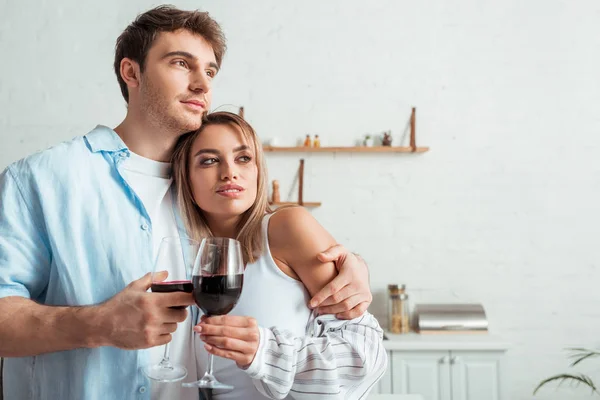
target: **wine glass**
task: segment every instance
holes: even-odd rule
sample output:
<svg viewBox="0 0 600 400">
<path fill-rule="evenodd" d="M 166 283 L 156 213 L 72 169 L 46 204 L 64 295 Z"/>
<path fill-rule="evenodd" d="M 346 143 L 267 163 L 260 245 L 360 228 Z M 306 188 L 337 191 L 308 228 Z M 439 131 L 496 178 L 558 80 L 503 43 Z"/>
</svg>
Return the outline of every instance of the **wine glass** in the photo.
<svg viewBox="0 0 600 400">
<path fill-rule="evenodd" d="M 211 237 L 202 240 L 194 268 L 192 278 L 194 299 L 197 305 L 207 316 L 227 314 L 234 308 L 242 291 L 243 282 L 244 262 L 240 244 L 236 239 Z M 182 383 L 186 387 L 193 387 L 230 390 L 235 387 L 219 382 L 213 375 L 213 355 L 209 353 L 208 370 L 202 378 L 196 382 Z"/>
<path fill-rule="evenodd" d="M 191 293 L 193 289 L 191 278 L 193 268 L 199 249 L 200 243 L 194 240 L 188 238 L 172 237 L 163 237 L 160 243 L 152 274 L 152 278 L 151 291 L 155 293 L 163 293 L 180 291 L 183 292 Z M 144 367 L 143 371 L 148 378 L 161 382 L 175 382 L 184 379 L 187 375 L 187 370 L 182 365 L 175 365 L 170 362 L 169 355 L 169 342 L 165 346 L 164 354 L 162 360 L 157 364 Z M 168 276 L 166 281 L 160 281 L 155 278 L 163 278 L 159 272 L 168 271 Z M 183 306 L 172 307 L 180 309 L 186 308 Z"/>
</svg>

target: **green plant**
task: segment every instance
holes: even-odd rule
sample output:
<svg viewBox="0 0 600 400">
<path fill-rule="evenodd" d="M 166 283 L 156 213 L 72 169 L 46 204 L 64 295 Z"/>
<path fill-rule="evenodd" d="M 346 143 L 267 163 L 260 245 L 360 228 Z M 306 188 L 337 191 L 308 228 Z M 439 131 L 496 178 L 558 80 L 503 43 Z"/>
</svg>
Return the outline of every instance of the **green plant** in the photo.
<svg viewBox="0 0 600 400">
<path fill-rule="evenodd" d="M 600 395 L 600 393 L 591 378 L 583 374 L 559 374 L 542 380 L 535 389 L 533 393 L 535 395 L 539 389 L 548 383 L 558 381 L 559 385 L 565 382 L 569 382 L 578 386 L 582 384 L 590 388 L 592 393 Z M 570 363 L 570 367 L 574 367 L 583 361 L 592 358 L 600 356 L 600 351 L 593 350 L 582 348 L 570 348 L 566 350 L 571 352 L 570 358 L 574 360 Z"/>
</svg>

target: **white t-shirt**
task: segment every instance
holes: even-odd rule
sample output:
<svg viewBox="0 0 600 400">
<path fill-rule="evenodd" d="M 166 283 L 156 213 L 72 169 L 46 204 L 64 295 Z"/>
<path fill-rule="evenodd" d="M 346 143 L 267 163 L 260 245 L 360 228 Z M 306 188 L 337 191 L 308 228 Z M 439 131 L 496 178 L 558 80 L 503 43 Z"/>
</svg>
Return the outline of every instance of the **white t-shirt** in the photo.
<svg viewBox="0 0 600 400">
<path fill-rule="evenodd" d="M 162 237 L 179 236 L 174 214 L 172 194 L 170 188 L 172 182 L 170 164 L 154 161 L 132 153 L 122 164 L 122 172 L 127 182 L 133 189 L 144 205 L 152 223 L 153 259 L 156 257 Z M 182 365 L 188 370 L 188 377 L 184 380 L 193 381 L 197 378 L 195 353 L 192 338 L 193 334 L 192 327 L 191 314 L 188 312 L 188 318 L 183 322 L 179 324 L 170 345 L 170 359 L 172 363 Z M 197 389 L 182 388 L 181 382 L 167 383 L 160 383 L 152 381 L 152 400 L 169 400 L 173 399 L 190 400 L 198 400 L 198 393 Z M 150 349 L 150 361 L 153 365 L 159 363 L 164 353 L 164 346 L 158 346 Z"/>
</svg>

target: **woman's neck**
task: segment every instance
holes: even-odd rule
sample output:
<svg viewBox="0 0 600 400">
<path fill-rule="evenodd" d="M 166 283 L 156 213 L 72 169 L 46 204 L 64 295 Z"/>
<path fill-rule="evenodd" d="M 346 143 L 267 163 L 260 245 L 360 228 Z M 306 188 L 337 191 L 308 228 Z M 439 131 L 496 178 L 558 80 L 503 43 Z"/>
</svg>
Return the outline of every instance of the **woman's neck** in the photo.
<svg viewBox="0 0 600 400">
<path fill-rule="evenodd" d="M 241 216 L 226 217 L 222 216 L 216 216 L 206 215 L 207 222 L 209 227 L 211 231 L 215 237 L 226 237 L 235 239 L 237 237 L 238 231 L 237 233 L 238 224 L 241 218 Z"/>
</svg>

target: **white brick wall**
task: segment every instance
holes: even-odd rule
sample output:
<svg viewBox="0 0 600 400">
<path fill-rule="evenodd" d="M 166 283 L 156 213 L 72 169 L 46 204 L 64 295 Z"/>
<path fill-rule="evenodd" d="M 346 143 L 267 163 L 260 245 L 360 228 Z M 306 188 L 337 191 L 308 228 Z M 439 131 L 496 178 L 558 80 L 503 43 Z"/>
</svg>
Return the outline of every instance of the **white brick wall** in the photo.
<svg viewBox="0 0 600 400">
<path fill-rule="evenodd" d="M 596 345 L 600 326 L 598 241 L 600 234 L 600 160 L 600 113 L 600 4 L 596 0 L 431 1 L 221 1 L 178 1 L 180 8 L 205 8 L 223 24 L 229 39 L 229 52 L 216 88 L 215 104 L 244 104 L 247 117 L 264 137 L 277 137 L 281 144 L 293 144 L 307 133 L 321 135 L 323 145 L 351 145 L 364 133 L 391 129 L 397 145 L 413 104 L 417 106 L 418 142 L 433 149 L 424 155 L 315 154 L 306 156 L 306 199 L 324 202 L 313 214 L 343 243 L 369 261 L 376 298 L 372 312 L 383 315 L 385 286 L 390 282 L 407 282 L 413 301 L 479 301 L 486 306 L 492 331 L 515 344 L 508 354 L 509 400 L 533 399 L 532 389 L 542 377 L 568 370 L 562 347 Z M 63 0 L 58 3 L 2 1 L 0 20 L 0 167 L 48 145 L 86 132 L 98 123 L 116 125 L 124 115 L 124 108 L 112 70 L 114 40 L 135 14 L 157 3 L 141 1 L 86 2 Z M 289 193 L 298 155 L 269 154 L 271 177 L 282 181 L 282 195 Z M 588 399 L 588 391 L 546 391 L 535 399 Z M 594 373 L 600 385 L 598 361 Z"/>
</svg>

